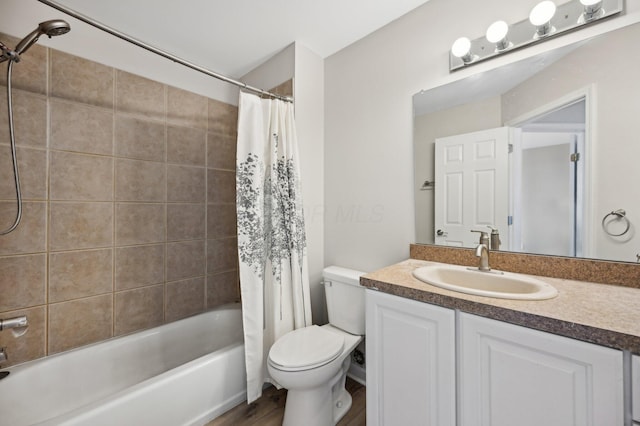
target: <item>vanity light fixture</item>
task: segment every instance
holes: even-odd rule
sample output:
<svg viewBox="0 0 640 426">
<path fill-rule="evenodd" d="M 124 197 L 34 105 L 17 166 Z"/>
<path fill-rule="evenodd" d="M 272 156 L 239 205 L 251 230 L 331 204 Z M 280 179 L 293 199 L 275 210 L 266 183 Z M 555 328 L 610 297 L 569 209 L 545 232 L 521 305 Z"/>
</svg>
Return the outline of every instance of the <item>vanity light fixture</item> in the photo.
<svg viewBox="0 0 640 426">
<path fill-rule="evenodd" d="M 556 12 L 557 8 L 554 2 L 550 0 L 546 0 L 537 4 L 531 11 L 529 15 L 529 20 L 536 28 L 536 32 L 533 38 L 546 36 L 555 31 L 551 23 L 551 20 Z"/>
<path fill-rule="evenodd" d="M 471 40 L 465 37 L 461 37 L 454 42 L 449 53 L 450 59 L 450 71 L 466 67 L 490 58 L 549 39 L 616 15 L 622 12 L 624 0 L 570 0 L 564 3 L 558 4 L 551 0 L 544 0 L 539 3 L 530 11 L 529 18 L 510 25 L 504 21 L 497 21 L 489 26 L 484 37 Z M 563 0 L 554 0 L 560 2 Z"/>
<path fill-rule="evenodd" d="M 486 39 L 491 43 L 495 43 L 497 51 L 501 51 L 507 49 L 511 44 L 507 38 L 507 36 L 509 29 L 508 25 L 505 21 L 499 20 L 490 25 L 486 32 Z"/>
<path fill-rule="evenodd" d="M 602 8 L 602 0 L 580 0 L 580 2 L 584 7 L 584 11 L 581 17 L 584 23 L 592 20 L 598 17 L 603 14 L 604 14 L 604 10 Z"/>
</svg>

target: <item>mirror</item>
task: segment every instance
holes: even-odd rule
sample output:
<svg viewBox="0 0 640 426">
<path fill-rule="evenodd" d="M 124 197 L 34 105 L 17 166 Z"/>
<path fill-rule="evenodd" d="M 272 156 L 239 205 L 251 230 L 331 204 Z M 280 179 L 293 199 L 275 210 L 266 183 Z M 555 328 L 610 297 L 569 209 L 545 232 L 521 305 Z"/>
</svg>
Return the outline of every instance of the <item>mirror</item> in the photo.
<svg viewBox="0 0 640 426">
<path fill-rule="evenodd" d="M 640 222 L 640 199 L 636 185 L 640 183 L 640 143 L 635 130 L 640 114 L 640 80 L 636 75 L 640 60 L 633 52 L 640 37 L 640 24 L 634 24 L 587 40 L 413 95 L 416 243 L 474 247 L 480 239 L 472 230 L 491 232 L 490 226 L 498 229 L 502 250 L 542 254 L 584 257 L 637 263 L 640 243 L 635 229 Z"/>
</svg>

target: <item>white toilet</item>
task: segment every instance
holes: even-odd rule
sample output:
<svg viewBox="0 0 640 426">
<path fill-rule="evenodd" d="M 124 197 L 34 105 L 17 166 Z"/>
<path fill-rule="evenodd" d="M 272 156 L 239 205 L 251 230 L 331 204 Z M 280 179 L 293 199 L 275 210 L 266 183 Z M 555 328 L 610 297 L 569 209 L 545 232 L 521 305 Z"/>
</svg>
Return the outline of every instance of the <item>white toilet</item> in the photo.
<svg viewBox="0 0 640 426">
<path fill-rule="evenodd" d="M 345 388 L 346 375 L 350 365 L 350 354 L 362 340 L 365 333 L 365 289 L 359 285 L 359 277 L 365 273 L 334 266 L 323 269 L 329 324 L 322 326 L 313 325 L 289 332 L 276 341 L 270 350 L 268 360 L 268 370 L 272 378 L 288 391 L 283 422 L 283 426 L 323 426 L 334 425 L 344 416 L 351 406 L 352 398 Z"/>
</svg>

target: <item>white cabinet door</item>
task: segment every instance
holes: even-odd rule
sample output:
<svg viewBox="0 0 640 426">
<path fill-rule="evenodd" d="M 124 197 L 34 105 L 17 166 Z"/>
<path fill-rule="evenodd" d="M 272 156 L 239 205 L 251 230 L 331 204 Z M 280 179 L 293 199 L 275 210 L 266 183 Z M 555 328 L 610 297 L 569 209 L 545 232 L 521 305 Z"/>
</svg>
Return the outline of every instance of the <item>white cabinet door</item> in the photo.
<svg viewBox="0 0 640 426">
<path fill-rule="evenodd" d="M 460 315 L 460 349 L 459 403 L 460 425 L 465 426 L 527 426 L 620 425 L 624 424 L 623 391 L 623 357 L 620 351 L 464 313 Z"/>
<path fill-rule="evenodd" d="M 366 305 L 367 401 L 367 425 L 406 426 L 416 425 L 455 426 L 455 316 L 452 310 L 390 295 L 367 289 Z"/>
</svg>

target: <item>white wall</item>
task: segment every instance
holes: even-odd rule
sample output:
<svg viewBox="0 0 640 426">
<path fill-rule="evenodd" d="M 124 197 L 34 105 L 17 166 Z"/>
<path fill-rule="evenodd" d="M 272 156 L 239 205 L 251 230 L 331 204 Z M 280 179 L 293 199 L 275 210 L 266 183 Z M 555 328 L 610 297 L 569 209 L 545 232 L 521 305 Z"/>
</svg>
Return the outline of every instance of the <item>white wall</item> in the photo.
<svg viewBox="0 0 640 426">
<path fill-rule="evenodd" d="M 324 290 L 320 283 L 322 279 L 322 270 L 325 265 L 324 256 L 324 71 L 324 60 L 311 50 L 300 43 L 295 43 L 295 69 L 294 86 L 296 121 L 301 166 L 302 192 L 304 203 L 308 250 L 308 258 L 314 322 L 321 324 L 326 322 L 326 312 L 324 294 Z"/>
<path fill-rule="evenodd" d="M 635 0 L 626 1 L 627 15 L 485 62 L 452 74 L 448 73 L 448 51 L 453 40 L 464 34 L 473 39 L 482 36 L 489 24 L 498 19 L 514 22 L 524 19 L 538 0 L 487 0 L 482 2 L 469 0 L 431 0 L 419 8 L 325 60 L 325 199 L 326 207 L 325 230 L 325 263 L 369 271 L 408 258 L 408 249 L 415 236 L 413 186 L 412 95 L 422 89 L 427 89 L 446 83 L 553 48 L 567 44 L 640 19 L 640 4 Z"/>
</svg>

